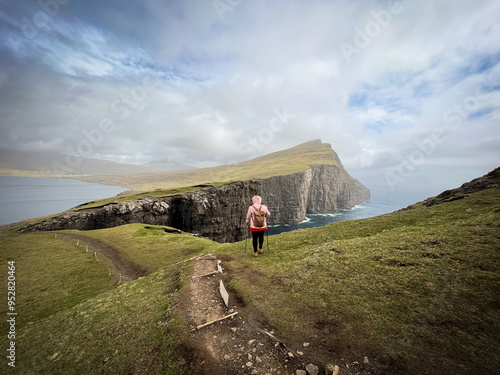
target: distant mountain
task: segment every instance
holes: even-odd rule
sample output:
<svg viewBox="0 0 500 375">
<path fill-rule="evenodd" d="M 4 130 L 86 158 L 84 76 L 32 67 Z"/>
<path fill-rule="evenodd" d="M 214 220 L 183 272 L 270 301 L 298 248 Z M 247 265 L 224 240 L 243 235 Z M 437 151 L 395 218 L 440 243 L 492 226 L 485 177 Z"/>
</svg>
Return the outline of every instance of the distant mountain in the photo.
<svg viewBox="0 0 500 375">
<path fill-rule="evenodd" d="M 153 165 L 145 165 L 123 164 L 109 161 L 65 155 L 53 152 L 14 151 L 14 150 L 0 149 L 0 175 L 29 176 L 52 176 L 56 175 L 75 176 L 123 175 L 158 171 L 162 169 Z"/>
<path fill-rule="evenodd" d="M 173 171 L 191 169 L 195 169 L 195 167 L 186 164 L 175 162 L 177 161 L 165 160 L 167 159 L 163 160 L 152 161 L 146 164 L 144 164 L 144 166 L 153 168 L 157 170 L 164 170 Z"/>
</svg>

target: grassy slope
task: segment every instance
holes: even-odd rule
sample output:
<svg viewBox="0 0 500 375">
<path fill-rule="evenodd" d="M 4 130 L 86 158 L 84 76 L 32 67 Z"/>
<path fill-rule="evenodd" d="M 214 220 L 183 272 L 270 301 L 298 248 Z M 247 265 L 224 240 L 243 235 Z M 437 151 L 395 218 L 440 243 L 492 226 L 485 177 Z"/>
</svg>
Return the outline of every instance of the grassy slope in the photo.
<svg viewBox="0 0 500 375">
<path fill-rule="evenodd" d="M 246 305 L 239 308 L 243 314 L 252 315 L 290 342 L 311 341 L 318 364 L 337 360 L 341 357 L 362 359 L 366 355 L 370 360 L 399 365 L 407 374 L 481 373 L 494 373 L 500 366 L 498 351 L 500 270 L 499 255 L 500 189 L 489 189 L 460 200 L 428 208 L 420 208 L 369 219 L 336 223 L 322 228 L 295 231 L 270 237 L 271 251 L 256 259 L 243 252 L 244 243 L 222 245 L 188 235 L 167 234 L 159 229 L 146 229 L 139 224 L 83 233 L 109 242 L 122 249 L 136 262 L 157 273 L 112 289 L 104 265 L 90 261 L 82 250 L 54 239 L 51 233 L 14 235 L 2 232 L 2 258 L 17 259 L 19 283 L 19 311 L 24 318 L 19 323 L 18 354 L 21 373 L 30 373 L 29 369 L 37 367 L 43 373 L 81 373 L 86 366 L 95 369 L 95 373 L 118 373 L 128 367 L 131 373 L 180 373 L 171 353 L 182 343 L 184 331 L 182 319 L 175 319 L 163 331 L 160 324 L 168 319 L 169 310 L 178 294 L 172 292 L 181 285 L 185 266 L 170 266 L 180 259 L 204 252 L 217 252 L 230 255 L 233 260 L 224 264 L 231 274 L 229 286 Z M 74 296 L 86 275 L 93 278 L 94 289 L 78 297 Z M 6 284 L 4 272 L 0 277 L 2 285 Z M 36 294 L 37 302 L 30 301 Z"/>
<path fill-rule="evenodd" d="M 212 184 L 216 181 L 221 182 L 227 182 L 243 180 L 249 180 L 255 178 L 263 178 L 294 173 L 306 170 L 310 165 L 321 164 L 338 164 L 338 159 L 330 145 L 316 140 L 285 150 L 273 153 L 241 163 L 211 168 L 194 169 L 177 171 L 135 174 L 135 175 L 93 177 L 81 179 L 92 182 L 127 187 L 135 191 L 150 191 L 158 189 L 163 190 L 208 183 Z"/>
<path fill-rule="evenodd" d="M 24 170 L 12 168 L 0 168 L 0 176 L 6 176 L 29 177 L 42 177 L 63 178 L 67 178 L 67 175 L 60 174 L 54 173 L 44 173 L 36 171 Z"/>
</svg>

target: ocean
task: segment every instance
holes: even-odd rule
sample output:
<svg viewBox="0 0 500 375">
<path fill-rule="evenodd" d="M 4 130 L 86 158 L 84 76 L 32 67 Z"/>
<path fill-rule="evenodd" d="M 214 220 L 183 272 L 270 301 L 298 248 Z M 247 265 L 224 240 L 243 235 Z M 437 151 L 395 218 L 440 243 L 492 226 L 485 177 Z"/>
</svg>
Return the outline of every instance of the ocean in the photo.
<svg viewBox="0 0 500 375">
<path fill-rule="evenodd" d="M 0 224 L 3 225 L 41 216 L 59 213 L 81 204 L 95 200 L 114 196 L 126 190 L 125 188 L 78 181 L 79 180 L 37 177 L 26 177 L 0 176 Z"/>
<path fill-rule="evenodd" d="M 300 223 L 292 225 L 277 226 L 272 224 L 272 211 L 268 221 L 268 234 L 271 235 L 294 230 L 308 228 L 323 226 L 335 222 L 373 217 L 393 212 L 433 196 L 440 194 L 442 190 L 434 188 L 401 187 L 393 191 L 387 186 L 367 186 L 371 192 L 371 199 L 356 206 L 350 210 L 342 210 L 338 213 L 334 214 L 306 215 L 306 219 Z"/>
</svg>

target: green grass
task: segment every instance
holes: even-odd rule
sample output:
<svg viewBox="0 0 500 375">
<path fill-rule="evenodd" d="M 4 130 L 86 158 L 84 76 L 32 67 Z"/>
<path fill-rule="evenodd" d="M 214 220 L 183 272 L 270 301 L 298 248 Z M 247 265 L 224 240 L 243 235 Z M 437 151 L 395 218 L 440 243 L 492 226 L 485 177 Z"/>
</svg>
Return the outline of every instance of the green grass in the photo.
<svg viewBox="0 0 500 375">
<path fill-rule="evenodd" d="M 187 235 L 167 235 L 159 226 L 146 229 L 139 225 L 132 225 L 115 229 L 113 233 L 105 232 L 106 237 L 127 236 L 140 242 L 143 249 L 153 238 L 158 241 L 158 252 L 161 246 L 165 247 L 157 263 L 150 262 L 152 249 L 147 249 L 142 258 L 139 253 L 134 260 L 143 261 L 158 272 L 132 282 L 118 285 L 108 274 L 107 264 L 102 260 L 98 262 L 81 246 L 50 233 L 18 234 L 8 231 L 0 231 L 1 249 L 0 257 L 4 271 L 1 275 L 1 285 L 7 285 L 7 262 L 15 259 L 16 277 L 16 374 L 70 374 L 97 373 L 178 374 L 183 372 L 175 361 L 174 350 L 182 345 L 186 329 L 182 320 L 170 315 L 171 307 L 182 287 L 185 264 L 171 267 L 174 260 L 183 259 L 194 251 L 190 246 L 202 249 L 199 243 L 212 242 Z M 1 315 L 7 316 L 6 293 L 2 293 Z M 1 326 L 1 337 L 7 337 L 8 325 Z M 164 233 L 166 237 L 171 237 L 169 242 L 158 240 Z M 184 238 L 184 246 L 178 245 L 178 238 Z M 134 247 L 123 246 L 133 254 Z M 2 348 L 8 344 L 6 339 Z"/>
<path fill-rule="evenodd" d="M 98 374 L 178 374 L 183 373 L 180 367 L 175 361 L 174 351 L 181 343 L 185 331 L 180 320 L 170 317 L 170 310 L 175 297 L 177 270 L 167 268 L 134 282 L 123 284 L 114 290 L 110 291 L 70 309 L 62 311 L 30 326 L 20 334 L 17 344 L 18 348 L 18 364 L 17 369 L 19 374 Z"/>
<path fill-rule="evenodd" d="M 62 231 L 69 233 L 77 233 L 100 240 L 119 249 L 133 262 L 152 272 L 177 262 L 200 254 L 218 251 L 226 245 L 221 245 L 207 239 L 197 237 L 187 233 L 178 234 L 166 233 L 164 226 L 159 226 L 139 224 L 131 224 L 123 226 L 99 230 L 85 231 L 81 232 L 76 230 Z"/>
<path fill-rule="evenodd" d="M 276 329 L 279 335 L 293 341 L 314 340 L 314 336 L 324 337 L 331 347 L 339 346 L 340 355 L 352 355 L 347 348 L 352 347 L 358 355 L 387 356 L 394 362 L 403 361 L 416 374 L 415 368 L 426 369 L 432 373 L 449 373 L 454 367 L 488 373 L 499 368 L 498 340 L 500 321 L 498 316 L 500 281 L 500 190 L 488 190 L 459 201 L 428 209 L 422 208 L 364 220 L 337 223 L 321 228 L 297 231 L 270 237 L 271 252 L 253 260 L 241 252 L 241 243 L 226 250 L 236 258 L 230 264 L 233 276 L 230 286 L 244 302 L 249 313 L 257 311 L 261 321 Z M 324 353 L 323 362 L 328 359 Z"/>
<path fill-rule="evenodd" d="M 96 369 L 93 373 L 182 373 L 177 364 L 176 355 L 184 343 L 185 331 L 183 319 L 171 315 L 171 308 L 182 289 L 186 264 L 172 266 L 175 262 L 203 253 L 219 253 L 227 256 L 223 266 L 229 273 L 228 287 L 240 302 L 239 313 L 260 322 L 289 343 L 300 346 L 303 341 L 311 342 L 313 360 L 319 364 L 344 358 L 360 360 L 366 355 L 372 364 L 389 364 L 382 372 L 403 374 L 495 373 L 500 366 L 499 346 L 500 318 L 498 314 L 500 282 L 500 189 L 490 189 L 459 200 L 428 208 L 424 207 L 368 219 L 331 224 L 322 228 L 300 230 L 269 237 L 271 250 L 254 259 L 250 250 L 244 253 L 244 243 L 220 244 L 186 234 L 165 234 L 164 227 L 135 224 L 121 227 L 78 233 L 102 240 L 120 249 L 130 259 L 155 273 L 147 277 L 117 287 L 108 277 L 105 265 L 96 262 L 74 244 L 55 238 L 53 233 L 21 234 L 1 231 L 2 263 L 15 258 L 17 268 L 20 320 L 18 346 L 20 373 L 29 373 L 32 368 L 41 369 L 39 373 L 65 374 L 84 373 L 86 368 Z M 167 321 L 171 322 L 164 331 L 160 326 Z M 1 284 L 7 283 L 5 268 Z"/>
<path fill-rule="evenodd" d="M 13 168 L 0 168 L 0 176 L 5 176 L 28 177 L 44 177 L 63 178 L 67 178 L 68 176 L 66 175 L 54 173 L 44 173 L 36 171 L 24 170 L 17 169 Z"/>
<path fill-rule="evenodd" d="M 50 316 L 62 310 L 67 309 L 96 296 L 105 291 L 109 290 L 114 286 L 114 282 L 108 275 L 108 271 L 105 264 L 96 262 L 85 250 L 60 238 L 55 238 L 54 233 L 11 234 L 3 230 L 0 234 L 1 249 L 0 261 L 5 272 L 0 275 L 1 285 L 7 285 L 7 261 L 14 260 L 16 268 L 16 307 L 21 315 L 19 322 L 19 328 Z M 2 293 L 0 313 L 4 315 L 7 311 L 6 294 Z"/>
</svg>

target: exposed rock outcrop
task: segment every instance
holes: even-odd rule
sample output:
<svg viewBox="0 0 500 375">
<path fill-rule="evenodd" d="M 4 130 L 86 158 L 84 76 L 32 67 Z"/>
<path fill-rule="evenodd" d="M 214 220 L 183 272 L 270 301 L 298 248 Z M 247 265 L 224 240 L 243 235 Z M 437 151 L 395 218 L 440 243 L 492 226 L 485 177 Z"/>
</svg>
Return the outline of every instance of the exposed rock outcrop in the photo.
<svg viewBox="0 0 500 375">
<path fill-rule="evenodd" d="M 470 194 L 487 189 L 500 188 L 500 166 L 482 177 L 477 178 L 463 184 L 458 188 L 447 190 L 434 197 L 431 197 L 421 202 L 409 206 L 401 210 L 401 211 L 415 208 L 421 205 L 428 207 L 465 198 Z"/>
<path fill-rule="evenodd" d="M 70 212 L 23 228 L 23 232 L 68 229 L 88 230 L 106 228 L 132 223 L 140 223 L 169 226 L 221 242 L 233 242 L 243 239 L 245 234 L 245 216 L 253 195 L 261 195 L 272 214 L 269 222 L 274 225 L 297 223 L 305 219 L 305 214 L 335 213 L 340 209 L 349 209 L 369 199 L 370 195 L 369 189 L 353 178 L 344 169 L 332 149 L 332 157 L 337 164 L 314 165 L 303 172 L 257 180 L 241 181 L 184 194 L 157 198 L 145 198 L 128 202 L 107 204 L 101 207 Z"/>
</svg>

